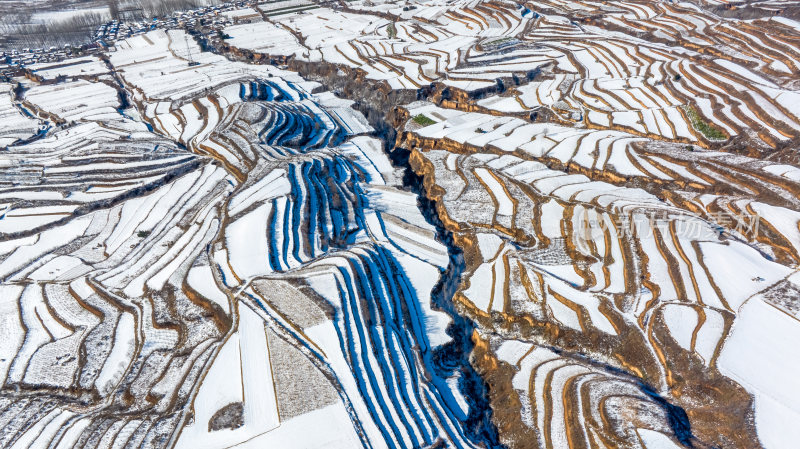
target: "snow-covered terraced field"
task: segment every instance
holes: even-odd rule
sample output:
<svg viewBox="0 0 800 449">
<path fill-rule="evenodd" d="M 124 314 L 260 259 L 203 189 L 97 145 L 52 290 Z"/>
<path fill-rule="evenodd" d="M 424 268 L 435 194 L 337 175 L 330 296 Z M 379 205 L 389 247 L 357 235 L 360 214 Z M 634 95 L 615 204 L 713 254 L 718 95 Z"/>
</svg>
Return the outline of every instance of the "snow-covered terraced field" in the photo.
<svg viewBox="0 0 800 449">
<path fill-rule="evenodd" d="M 696 395 L 697 384 L 718 383 L 706 370 L 714 370 L 721 346 L 742 304 L 759 291 L 789 276 L 794 270 L 775 262 L 695 213 L 667 204 L 643 190 L 617 186 L 579 174 L 566 174 L 529 158 L 485 153 L 461 156 L 441 149 L 415 153 L 417 168 L 441 192 L 439 212 L 465 248 L 467 267 L 472 267 L 461 292 L 456 297 L 463 309 L 480 320 L 498 316 L 542 324 L 521 330 L 527 339 L 549 341 L 563 349 L 579 352 L 590 350 L 603 360 L 619 360 L 629 370 L 648 379 L 660 391 L 669 391 L 679 397 Z M 732 388 L 733 399 L 704 390 L 701 402 L 712 409 L 736 406 L 726 401 L 744 401 L 741 389 Z M 591 439 L 590 425 L 576 421 L 568 431 L 569 438 Z M 636 437 L 612 426 L 605 429 L 624 441 L 623 447 L 636 447 Z M 545 407 L 567 407 L 546 402 L 567 400 L 567 392 L 555 391 L 544 397 Z M 779 213 L 792 215 L 788 208 L 761 213 L 765 220 L 781 220 Z M 541 444 L 564 435 L 542 435 Z M 521 402 L 529 399 L 529 393 L 521 393 Z M 745 271 L 747 277 L 732 274 Z"/>
<path fill-rule="evenodd" d="M 490 395 L 502 442 L 512 447 L 680 447 L 702 445 L 725 447 L 792 447 L 796 430 L 791 423 L 800 416 L 800 388 L 787 378 L 777 387 L 761 380 L 769 369 L 790 373 L 799 359 L 779 344 L 755 344 L 754 326 L 776 327 L 789 335 L 800 328 L 799 308 L 791 279 L 799 261 L 800 223 L 795 155 L 800 119 L 796 109 L 798 32 L 792 19 L 731 20 L 683 2 L 573 2 L 545 1 L 518 7 L 502 2 L 418 3 L 401 9 L 391 3 L 351 2 L 348 8 L 373 15 L 361 35 L 333 46 L 341 55 L 347 46 L 357 51 L 344 59 L 321 52 L 322 59 L 398 89 L 430 89 L 429 100 L 403 105 L 394 122 L 400 124 L 397 145 L 411 150 L 411 166 L 425 179 L 426 194 L 435 201 L 439 217 L 464 253 L 466 270 L 455 298 L 458 311 L 479 323 L 472 363 L 490 384 Z M 399 55 L 418 64 L 396 70 L 391 78 L 376 77 L 374 68 Z M 301 21 L 322 20 L 323 11 L 280 20 L 302 37 L 311 32 Z M 492 21 L 488 8 L 507 11 L 516 20 Z M 434 47 L 446 42 L 459 47 L 438 54 Z M 761 359 L 757 370 L 740 357 Z M 366 42 L 379 51 L 360 51 Z M 772 342 L 779 330 L 763 337 Z"/>
<path fill-rule="evenodd" d="M 37 139 L 13 145 L 4 152 L 0 190 L 0 277 L 2 290 L 0 444 L 5 447 L 228 447 L 234 445 L 292 447 L 478 447 L 473 431 L 463 424 L 471 412 L 458 384 L 459 373 L 434 369 L 434 352 L 452 340 L 445 330 L 452 319 L 431 305 L 431 291 L 450 260 L 447 252 L 418 208 L 416 195 L 401 189 L 401 180 L 363 116 L 330 92 L 310 93 L 319 85 L 273 67 L 231 63 L 220 56 L 202 52 L 181 33 L 156 31 L 121 42 L 109 59 L 115 79 L 22 82 L 21 107 L 7 94 L 8 114 L 28 108 L 50 127 Z M 13 122 L 21 139 L 25 130 L 21 117 Z"/>
<path fill-rule="evenodd" d="M 75 58 L 64 61 L 52 63 L 43 63 L 35 64 L 29 67 L 32 73 L 43 80 L 49 80 L 61 77 L 87 77 L 106 74 L 109 72 L 108 67 L 100 60 L 96 57 L 85 57 L 83 58 Z"/>
<path fill-rule="evenodd" d="M 324 61 L 352 68 L 367 79 L 384 81 L 392 89 L 417 89 L 435 82 L 470 93 L 488 90 L 504 92 L 500 97 L 486 98 L 476 104 L 494 112 L 525 114 L 545 109 L 566 124 L 624 131 L 638 135 L 708 145 L 745 133 L 762 146 L 784 146 L 800 135 L 800 98 L 793 83 L 800 72 L 796 34 L 792 20 L 723 20 L 687 3 L 651 2 L 578 2 L 549 0 L 524 7 L 501 1 L 471 1 L 414 3 L 413 9 L 399 7 L 393 2 L 348 2 L 348 9 L 359 14 L 323 8 L 274 17 L 265 22 L 231 26 L 229 45 L 267 55 L 290 56 L 305 61 Z"/>
<path fill-rule="evenodd" d="M 426 148 L 425 141 L 407 138 L 408 146 L 422 145 L 412 156 L 412 165 L 425 176 L 429 192 L 437 198 L 439 215 L 465 251 L 468 273 L 456 300 L 463 311 L 496 331 L 498 318 L 509 322 L 499 328 L 533 342 L 544 342 L 575 353 L 589 351 L 599 359 L 645 378 L 658 391 L 683 399 L 701 414 L 713 416 L 714 423 L 693 422 L 697 426 L 748 425 L 729 411 L 748 403 L 746 391 L 756 392 L 757 413 L 797 413 L 795 396 L 786 396 L 776 403 L 760 401 L 759 391 L 721 381 L 718 374 L 720 351 L 744 351 L 724 344 L 745 303 L 763 300 L 756 294 L 791 277 L 797 264 L 798 218 L 795 204 L 769 205 L 742 199 L 742 195 L 720 195 L 680 192 L 666 199 L 645 191 L 547 167 L 541 155 L 518 151 L 513 155 L 490 146 L 476 147 L 456 143 L 438 144 L 454 150 Z M 598 426 L 611 435 L 616 447 L 641 447 L 640 435 L 608 423 L 621 422 L 615 413 L 573 401 L 601 401 L 593 395 L 622 394 L 617 389 L 578 393 L 555 389 L 539 398 L 527 389 L 527 381 L 517 380 L 529 368 L 510 361 L 521 370 L 512 381 L 521 398 L 518 419 L 537 432 L 541 447 L 566 447 L 556 440 L 590 441 Z M 542 419 L 559 419 L 555 411 L 542 411 L 564 407 L 589 413 L 612 413 L 609 417 L 588 422 L 569 416 L 567 427 L 543 427 Z M 746 241 L 755 224 L 773 235 L 762 248 Z M 617 373 L 584 366 L 575 373 L 611 382 Z M 671 419 L 644 421 L 648 430 L 663 430 Z M 564 385 L 548 382 L 544 388 L 577 388 L 577 376 Z M 796 298 L 775 306 L 796 311 Z M 774 426 L 769 431 L 791 434 L 792 426 Z M 748 443 L 731 439 L 725 443 L 737 447 Z M 759 426 L 756 430 L 761 438 L 771 436 Z M 678 434 L 676 445 L 692 439 Z M 412 133 L 423 137 L 430 126 Z M 712 190 L 708 182 L 693 188 Z M 778 253 L 786 264 L 774 262 Z M 800 319 L 787 326 L 797 329 Z M 540 410 L 531 417 L 531 406 Z"/>
<path fill-rule="evenodd" d="M 796 6 L 786 1 L 658 1 L 356 0 L 337 4 L 284 0 L 232 8 L 220 14 L 240 22 L 218 30 L 159 29 L 135 35 L 93 55 L 29 66 L 14 73 L 0 87 L 0 447 L 29 448 L 264 448 L 743 448 L 793 449 L 800 438 L 800 357 L 794 347 L 800 335 L 800 28 Z"/>
</svg>

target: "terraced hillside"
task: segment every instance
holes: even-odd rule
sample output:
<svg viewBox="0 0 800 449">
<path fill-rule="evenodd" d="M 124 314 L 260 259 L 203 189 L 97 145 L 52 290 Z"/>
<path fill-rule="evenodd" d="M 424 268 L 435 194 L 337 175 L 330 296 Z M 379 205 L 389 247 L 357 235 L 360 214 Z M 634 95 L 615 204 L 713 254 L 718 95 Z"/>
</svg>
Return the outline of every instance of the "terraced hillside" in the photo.
<svg viewBox="0 0 800 449">
<path fill-rule="evenodd" d="M 391 3 L 357 2 L 347 2 L 349 13 L 324 9 L 273 17 L 268 22 L 230 27 L 230 46 L 275 56 L 294 56 L 297 60 L 329 62 L 357 70 L 364 79 L 380 80 L 393 89 L 415 89 L 437 82 L 458 92 L 445 100 L 460 102 L 492 92 L 502 93 L 470 103 L 472 107 L 496 113 L 526 116 L 533 112 L 547 112 L 551 121 L 595 129 L 615 129 L 637 136 L 672 140 L 706 146 L 735 137 L 732 148 L 757 154 L 759 148 L 789 147 L 800 131 L 797 89 L 798 59 L 796 22 L 778 16 L 746 21 L 726 20 L 689 3 L 653 2 L 535 2 L 523 7 L 515 3 L 463 1 L 451 2 L 425 2 L 412 9 Z"/>
<path fill-rule="evenodd" d="M 289 71 L 237 64 L 189 45 L 200 65 L 187 66 L 184 33 L 158 31 L 124 41 L 106 60 L 107 70 L 89 77 L 77 76 L 63 83 L 23 82 L 20 94 L 9 103 L 20 118 L 37 117 L 48 132 L 10 146 L 4 153 L 2 243 L 3 314 L 2 339 L 2 447 L 222 447 L 241 443 L 254 447 L 294 443 L 304 447 L 426 447 L 444 442 L 460 447 L 472 446 L 463 423 L 471 413 L 456 384 L 460 374 L 434 370 L 434 351 L 452 339 L 444 332 L 451 318 L 431 308 L 430 293 L 448 262 L 447 249 L 434 239 L 435 230 L 422 218 L 415 195 L 404 190 L 378 139 L 368 136 L 372 128 L 349 104 Z"/>
<path fill-rule="evenodd" d="M 0 447 L 29 448 L 225 447 L 332 448 L 793 448 L 800 439 L 800 357 L 794 347 L 800 336 L 800 26 L 788 1 L 543 1 L 518 3 L 501 0 L 356 1 L 324 5 L 294 0 L 260 3 L 246 13 L 263 18 L 208 35 L 176 29 L 140 33 L 94 55 L 21 69 L 0 91 Z"/>
<path fill-rule="evenodd" d="M 457 312 L 477 323 L 471 362 L 486 380 L 501 441 L 511 447 L 793 447 L 800 386 L 790 377 L 798 363 L 789 341 L 798 330 L 796 269 L 799 258 L 797 149 L 798 139 L 798 23 L 780 13 L 791 6 L 776 2 L 737 4 L 642 1 L 632 2 L 412 2 L 355 2 L 341 11 L 321 9 L 271 18 L 267 22 L 231 28 L 222 47 L 230 54 L 261 60 L 280 60 L 308 74 L 308 62 L 337 70 L 387 92 L 416 89 L 419 102 L 400 104 L 386 119 L 397 128 L 397 146 L 410 151 L 410 166 L 424 178 L 424 192 L 435 204 L 439 219 L 464 255 L 465 270 L 454 298 Z M 281 35 L 281 52 L 263 45 Z M 317 75 L 335 85 L 342 82 L 328 71 Z M 346 83 L 343 92 L 359 92 Z"/>
</svg>

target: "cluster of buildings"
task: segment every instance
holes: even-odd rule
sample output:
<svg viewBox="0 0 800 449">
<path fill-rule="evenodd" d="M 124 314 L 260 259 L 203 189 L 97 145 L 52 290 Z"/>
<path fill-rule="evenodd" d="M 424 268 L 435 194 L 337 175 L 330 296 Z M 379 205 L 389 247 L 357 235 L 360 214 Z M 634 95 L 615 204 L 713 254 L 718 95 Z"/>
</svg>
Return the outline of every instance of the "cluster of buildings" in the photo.
<svg viewBox="0 0 800 449">
<path fill-rule="evenodd" d="M 7 81 L 20 69 L 33 64 L 47 62 L 56 62 L 71 56 L 92 53 L 100 49 L 113 49 L 114 43 L 119 40 L 155 29 L 165 29 L 184 28 L 195 29 L 205 34 L 220 31 L 230 24 L 253 20 L 257 11 L 249 7 L 256 6 L 254 2 L 237 1 L 202 7 L 185 11 L 177 11 L 166 17 L 159 17 L 146 20 L 113 20 L 98 27 L 92 35 L 90 41 L 80 46 L 68 45 L 61 47 L 52 46 L 48 48 L 26 48 L 19 50 L 0 51 L 0 82 Z M 119 11 L 121 17 L 134 17 L 135 11 Z"/>
</svg>

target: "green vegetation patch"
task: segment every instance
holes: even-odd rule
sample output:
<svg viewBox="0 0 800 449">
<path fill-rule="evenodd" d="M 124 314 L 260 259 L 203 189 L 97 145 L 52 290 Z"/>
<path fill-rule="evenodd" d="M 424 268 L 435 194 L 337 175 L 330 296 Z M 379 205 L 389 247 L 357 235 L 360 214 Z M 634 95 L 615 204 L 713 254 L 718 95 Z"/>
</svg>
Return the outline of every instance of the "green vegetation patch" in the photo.
<svg viewBox="0 0 800 449">
<path fill-rule="evenodd" d="M 507 38 L 503 38 L 491 41 L 486 44 L 488 45 L 498 45 L 509 42 L 513 39 L 509 37 L 505 37 Z"/>
<path fill-rule="evenodd" d="M 490 41 L 483 44 L 483 46 L 495 46 L 510 42 L 515 39 L 511 37 L 504 37 L 506 38 L 502 38 Z"/>
<path fill-rule="evenodd" d="M 413 121 L 418 124 L 424 126 L 428 126 L 436 123 L 437 122 L 433 120 L 426 116 L 422 114 L 418 114 L 417 116 L 413 117 Z"/>
<path fill-rule="evenodd" d="M 397 31 L 393 22 L 391 23 L 389 23 L 387 27 L 388 37 L 391 38 L 395 38 L 397 33 Z"/>
<path fill-rule="evenodd" d="M 705 121 L 699 113 L 691 106 L 688 105 L 683 108 L 689 117 L 694 128 L 703 134 L 708 140 L 725 140 L 728 138 L 727 134 L 717 127 Z"/>
</svg>

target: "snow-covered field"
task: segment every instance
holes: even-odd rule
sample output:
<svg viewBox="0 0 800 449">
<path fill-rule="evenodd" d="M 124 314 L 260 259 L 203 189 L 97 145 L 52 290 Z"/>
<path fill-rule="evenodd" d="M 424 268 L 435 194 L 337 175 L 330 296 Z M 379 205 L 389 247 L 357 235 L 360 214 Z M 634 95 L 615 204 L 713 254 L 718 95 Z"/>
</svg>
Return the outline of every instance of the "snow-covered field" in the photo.
<svg viewBox="0 0 800 449">
<path fill-rule="evenodd" d="M 232 46 L 274 56 L 294 55 L 298 60 L 330 62 L 362 71 L 367 79 L 383 81 L 392 89 L 416 89 L 436 81 L 469 92 L 496 88 L 500 78 L 510 94 L 477 102 L 488 110 L 523 113 L 545 107 L 566 121 L 690 143 L 725 139 L 744 129 L 752 131 L 763 143 L 774 146 L 800 135 L 800 113 L 797 94 L 792 88 L 765 79 L 760 73 L 778 76 L 787 81 L 800 67 L 800 60 L 787 40 L 790 26 L 783 23 L 775 38 L 762 33 L 773 26 L 762 21 L 717 23 L 687 5 L 653 5 L 652 9 L 630 6 L 623 2 L 611 2 L 607 9 L 595 3 L 550 1 L 548 7 L 567 11 L 577 6 L 604 14 L 602 18 L 585 26 L 558 14 L 544 14 L 503 2 L 419 2 L 401 9 L 393 3 L 353 1 L 348 6 L 362 14 L 324 8 L 283 14 L 259 23 L 229 26 Z M 719 58 L 697 65 L 705 57 L 697 51 L 698 45 L 707 45 L 712 37 L 731 47 L 732 60 Z M 654 28 L 660 40 L 678 33 L 690 33 L 683 48 L 628 35 Z M 757 49 L 740 43 L 749 39 L 758 43 Z M 525 78 L 545 78 L 519 85 Z M 662 21 L 658 14 L 673 18 Z"/>
<path fill-rule="evenodd" d="M 241 6 L 219 13 L 236 23 L 197 39 L 181 28 L 158 29 L 116 42 L 112 49 L 61 61 L 30 65 L 0 85 L 0 447 L 356 448 L 611 447 L 652 449 L 689 447 L 794 448 L 800 416 L 799 358 L 792 346 L 800 335 L 800 160 L 795 153 L 800 137 L 800 23 L 752 12 L 787 6 L 773 0 L 747 6 L 754 17 L 741 19 L 727 2 L 606 2 L 554 0 L 522 4 L 500 0 L 353 1 L 324 7 L 304 0 L 283 0 Z M 395 142 L 381 141 L 386 124 L 398 127 Z M 386 144 L 403 148 L 388 156 Z"/>
<path fill-rule="evenodd" d="M 400 189 L 402 183 L 364 117 L 350 107 L 352 102 L 326 92 L 310 93 L 320 85 L 271 66 L 251 66 L 202 51 L 180 31 L 156 31 L 119 43 L 109 62 L 122 84 L 116 84 L 101 71 L 77 72 L 83 61 L 39 68 L 41 79 L 24 81 L 19 98 L 6 93 L 7 112 L 20 138 L 25 136 L 25 110 L 32 125 L 47 124 L 40 138 L 18 144 L 11 133 L 3 157 L 0 219 L 3 338 L 1 368 L 3 391 L 32 388 L 37 394 L 21 400 L 20 420 L 5 425 L 1 444 L 82 446 L 103 425 L 100 447 L 121 447 L 131 444 L 213 448 L 237 445 L 295 447 L 424 447 L 445 440 L 462 447 L 472 446 L 462 421 L 470 409 L 449 374 L 432 372 L 434 351 L 449 342 L 449 315 L 431 306 L 431 291 L 450 258 L 417 206 L 417 196 Z M 82 410 L 52 398 L 64 391 L 90 400 Z"/>
</svg>

